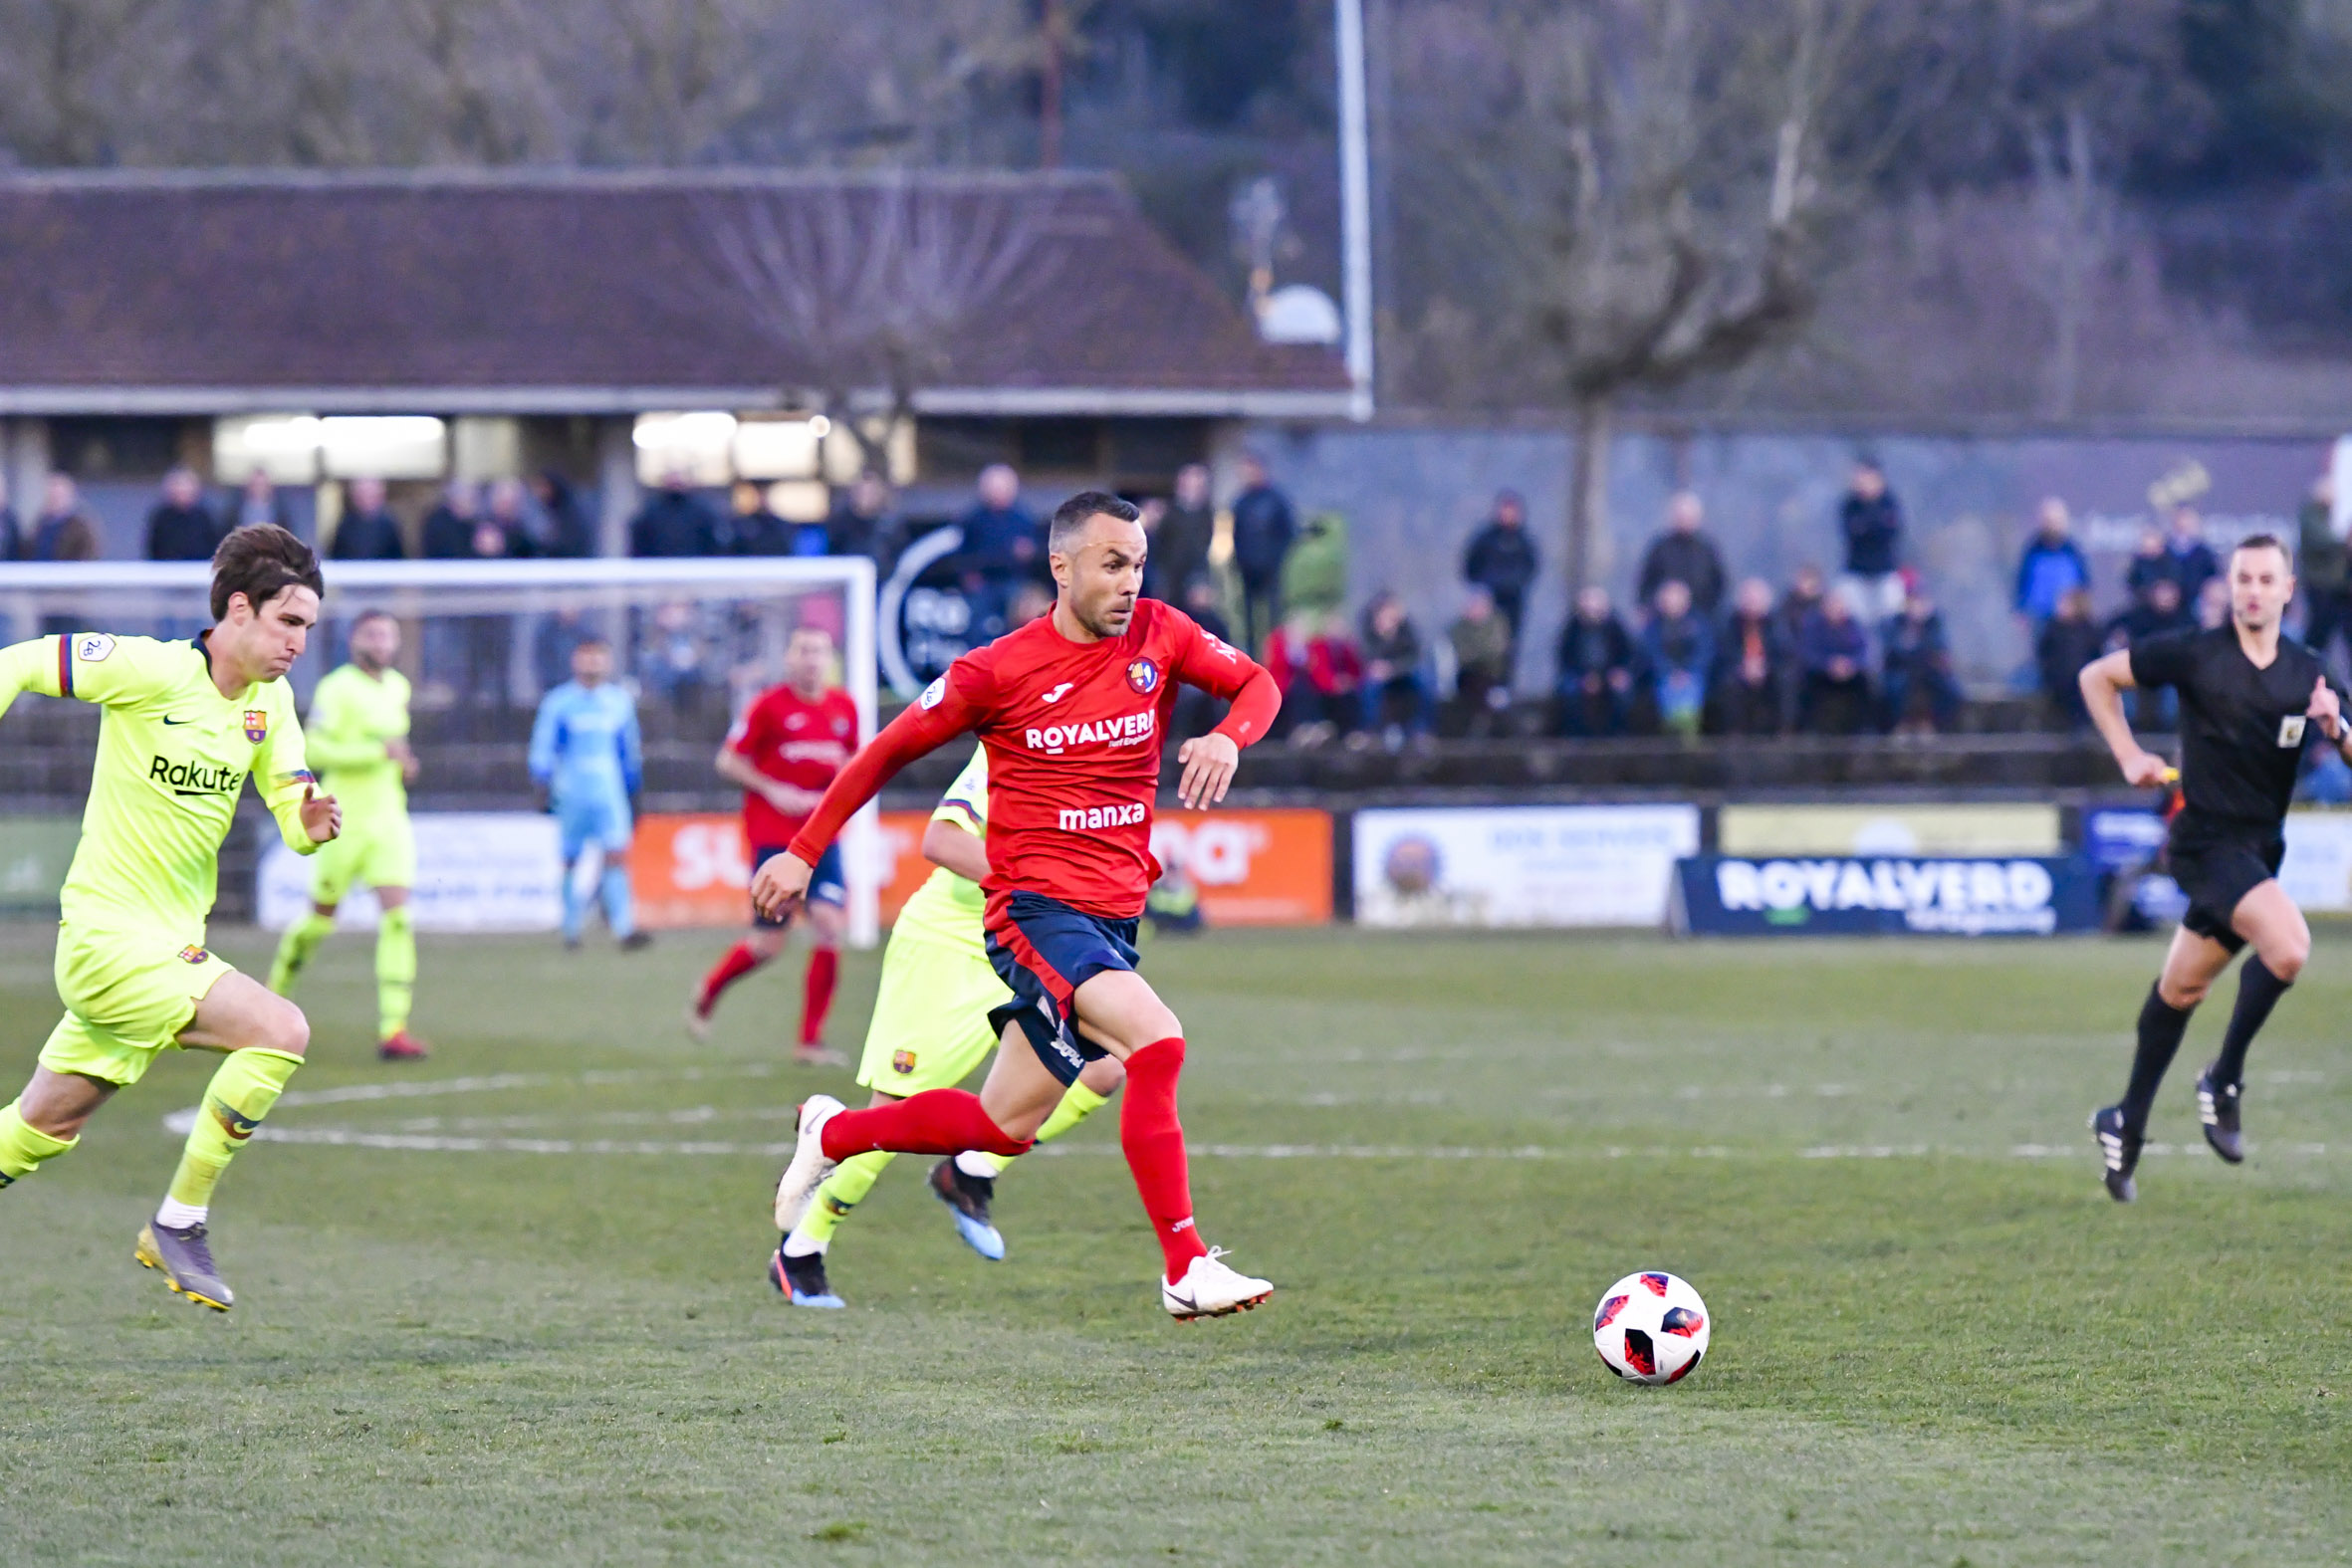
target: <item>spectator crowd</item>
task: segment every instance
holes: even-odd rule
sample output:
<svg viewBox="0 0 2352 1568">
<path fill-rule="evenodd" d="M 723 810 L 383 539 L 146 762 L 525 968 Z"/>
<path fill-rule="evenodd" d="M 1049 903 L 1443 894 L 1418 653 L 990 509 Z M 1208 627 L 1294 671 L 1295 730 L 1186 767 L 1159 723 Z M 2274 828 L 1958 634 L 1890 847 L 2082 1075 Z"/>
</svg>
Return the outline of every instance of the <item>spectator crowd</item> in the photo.
<svg viewBox="0 0 2352 1568">
<path fill-rule="evenodd" d="M 1568 737 L 1927 734 L 1957 727 L 1965 704 L 1945 618 L 1908 559 L 1905 510 L 1875 458 L 1857 457 L 1834 515 L 1838 568 L 1798 567 L 1783 585 L 1732 574 L 1696 492 L 1674 493 L 1633 573 L 1629 603 L 1597 584 L 1581 587 L 1549 648 L 1523 648 L 1529 602 L 1545 566 L 1521 494 L 1502 489 L 1462 551 L 1458 607 L 1439 633 L 1425 632 L 1399 594 L 1383 589 L 1349 613 L 1346 522 L 1333 512 L 1301 512 L 1257 452 L 1241 456 L 1234 499 L 1219 510 L 1206 465 L 1184 465 L 1167 495 L 1142 503 L 1152 547 L 1145 588 L 1265 659 L 1286 694 L 1282 725 L 1294 744 L 1403 747 L 1437 736 L 1551 733 Z M 2184 503 L 2144 534 L 2124 568 L 2121 604 L 2103 613 L 2065 502 L 2044 499 L 2015 565 L 2010 604 L 2032 654 L 2016 685 L 2037 690 L 2053 725 L 2087 725 L 2075 677 L 2085 662 L 2144 638 L 2228 618 L 2227 586 L 2201 515 Z M 592 557 L 599 543 L 592 502 L 553 469 L 527 479 L 447 482 L 422 516 L 396 517 L 382 480 L 346 482 L 321 531 L 334 560 L 498 560 Z M 627 554 L 640 558 L 864 556 L 884 571 L 939 519 L 912 521 L 886 480 L 871 471 L 842 489 L 822 520 L 782 517 L 762 485 L 736 483 L 719 506 L 681 472 L 648 489 L 624 528 Z M 1040 614 L 1052 591 L 1042 524 L 1011 465 L 983 468 L 935 569 L 963 593 L 977 642 Z M 234 527 L 291 520 L 287 499 L 261 470 L 217 496 L 185 465 L 168 471 L 144 520 L 143 554 L 152 560 L 204 560 Z M 2298 517 L 2301 634 L 2326 657 L 2339 637 L 2352 654 L 2352 553 L 2333 530 L 2333 496 L 2322 477 Z M 103 527 L 69 474 L 49 472 L 30 516 L 18 512 L 0 483 L 0 560 L 90 560 L 105 555 Z M 688 705 L 706 679 L 691 652 L 702 632 L 682 604 L 652 617 L 647 682 Z M 425 651 L 433 664 L 464 668 L 462 688 L 491 687 L 508 648 L 488 622 Z M 1529 659 L 1548 664 L 1549 703 L 1532 705 L 1514 696 Z M 2142 723 L 2170 724 L 2169 693 L 2140 694 Z"/>
</svg>

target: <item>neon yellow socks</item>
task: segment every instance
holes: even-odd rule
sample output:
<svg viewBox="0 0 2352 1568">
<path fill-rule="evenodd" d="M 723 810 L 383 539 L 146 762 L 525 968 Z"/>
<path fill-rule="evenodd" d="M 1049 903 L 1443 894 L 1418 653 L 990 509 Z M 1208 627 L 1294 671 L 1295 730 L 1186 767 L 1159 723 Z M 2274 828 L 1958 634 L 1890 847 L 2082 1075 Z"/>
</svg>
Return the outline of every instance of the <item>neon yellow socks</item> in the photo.
<svg viewBox="0 0 2352 1568">
<path fill-rule="evenodd" d="M 378 1039 L 387 1039 L 404 1030 L 409 1019 L 413 986 L 416 973 L 416 944 L 411 909 L 405 904 L 382 913 L 378 930 L 375 963 L 379 1003 Z"/>
<path fill-rule="evenodd" d="M 175 1227 L 202 1222 L 214 1186 L 236 1153 L 252 1135 L 303 1060 L 301 1056 L 265 1048 L 247 1048 L 231 1052 L 210 1081 L 168 1192 L 168 1206 L 160 1217 Z"/>
<path fill-rule="evenodd" d="M 70 1151 L 80 1139 L 58 1139 L 31 1127 L 20 1115 L 17 1103 L 13 1101 L 0 1110 L 0 1189 L 35 1171 L 44 1162 Z"/>
<path fill-rule="evenodd" d="M 314 908 L 296 921 L 284 933 L 273 963 L 269 980 L 269 990 L 281 996 L 290 995 L 292 986 L 319 946 L 335 929 L 335 917 L 321 914 Z"/>
<path fill-rule="evenodd" d="M 1035 1136 L 1035 1142 L 1042 1144 L 1065 1134 L 1106 1103 L 1106 1099 L 1080 1083 L 1071 1085 Z M 1011 1162 L 1010 1158 L 979 1151 L 969 1151 L 956 1157 L 960 1167 L 975 1176 L 1000 1174 Z"/>
<path fill-rule="evenodd" d="M 784 1249 L 790 1257 L 824 1251 L 842 1219 L 868 1192 L 895 1156 L 887 1151 L 872 1151 L 841 1162 L 820 1187 L 808 1212 L 786 1241 Z"/>
</svg>

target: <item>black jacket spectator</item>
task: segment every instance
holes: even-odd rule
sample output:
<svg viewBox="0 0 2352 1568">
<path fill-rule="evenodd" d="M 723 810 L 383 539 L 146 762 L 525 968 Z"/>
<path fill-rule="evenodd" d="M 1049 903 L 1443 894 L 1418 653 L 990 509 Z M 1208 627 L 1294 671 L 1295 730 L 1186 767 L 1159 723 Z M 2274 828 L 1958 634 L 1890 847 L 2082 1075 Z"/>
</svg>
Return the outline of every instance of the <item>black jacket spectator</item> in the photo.
<svg viewBox="0 0 2352 1568">
<path fill-rule="evenodd" d="M 1954 672 L 1947 631 L 1940 612 L 1922 597 L 1913 596 L 1902 613 L 1890 618 L 1882 631 L 1883 659 L 1882 675 L 1887 727 L 1892 730 L 1925 720 L 1939 730 L 1950 730 L 1956 721 L 1964 697 Z"/>
<path fill-rule="evenodd" d="M 575 489 L 561 474 L 551 469 L 533 478 L 531 489 L 547 519 L 548 535 L 545 554 L 562 559 L 585 559 L 598 554 L 595 530 Z"/>
<path fill-rule="evenodd" d="M 212 513 L 199 502 L 176 506 L 167 500 L 151 509 L 146 522 L 145 552 L 147 560 L 159 561 L 209 560 L 225 533 Z"/>
<path fill-rule="evenodd" d="M 722 529 L 716 516 L 700 497 L 685 488 L 666 487 L 651 494 L 629 525 L 630 556 L 655 559 L 706 557 L 722 554 Z"/>
<path fill-rule="evenodd" d="M 460 512 L 445 499 L 427 515 L 421 528 L 420 557 L 427 560 L 468 560 L 475 556 L 473 535 L 477 518 Z"/>
<path fill-rule="evenodd" d="M 1814 734 L 1855 734 L 1862 729 L 1867 716 L 1870 695 L 1867 635 L 1840 597 L 1829 596 L 1807 616 L 1797 647 L 1803 675 L 1799 707 L 1799 726 Z"/>
<path fill-rule="evenodd" d="M 2101 656 L 2104 636 L 2093 615 L 2089 592 L 2077 590 L 2062 597 L 2054 614 L 2043 624 L 2036 640 L 2035 655 L 2041 691 L 2059 721 L 2068 729 L 2085 728 L 2089 722 L 2078 679 L 2083 667 Z"/>
<path fill-rule="evenodd" d="M 0 502 L 0 560 L 15 560 L 23 558 L 24 550 L 23 530 L 17 514 L 12 507 Z"/>
<path fill-rule="evenodd" d="M 397 519 L 385 508 L 370 512 L 350 512 L 345 514 L 336 527 L 328 554 L 331 559 L 341 560 L 389 560 L 406 559 L 406 550 Z"/>
<path fill-rule="evenodd" d="M 1762 601 L 1736 608 L 1726 622 L 1717 646 L 1716 670 L 1709 689 L 1718 731 L 1747 737 L 1777 734 L 1783 720 L 1783 695 L 1789 662 L 1789 641 L 1777 616 L 1771 610 L 1768 589 L 1758 583 Z"/>
<path fill-rule="evenodd" d="M 730 518 L 731 553 L 742 556 L 774 557 L 795 555 L 798 535 L 797 527 L 778 516 L 757 493 L 757 487 L 746 486 L 753 492 Z"/>
<path fill-rule="evenodd" d="M 1712 618 L 1720 608 L 1726 587 L 1726 574 L 1719 552 L 1705 534 L 1695 529 L 1668 528 L 1652 541 L 1641 563 L 1638 587 L 1643 603 L 1654 602 L 1658 588 L 1666 581 L 1680 580 L 1689 588 L 1695 611 Z"/>
<path fill-rule="evenodd" d="M 1462 574 L 1467 583 L 1486 589 L 1509 625 L 1515 640 L 1521 627 L 1526 595 L 1540 572 L 1539 554 L 1525 524 L 1524 508 L 1517 496 L 1508 492 L 1498 499 L 1494 516 L 1472 535 L 1465 552 Z"/>
<path fill-rule="evenodd" d="M 1204 498 L 1197 505 L 1187 506 L 1181 497 L 1169 503 L 1151 535 L 1147 562 L 1148 592 L 1169 602 L 1184 603 L 1188 586 L 1208 569 L 1208 556 L 1214 533 L 1214 514 Z"/>
<path fill-rule="evenodd" d="M 1275 582 L 1298 532 L 1295 515 L 1290 499 L 1271 483 L 1261 482 L 1243 491 L 1232 504 L 1234 566 L 1248 583 Z"/>
<path fill-rule="evenodd" d="M 1609 606 L 1605 594 L 1588 587 L 1560 633 L 1557 653 L 1561 727 L 1566 735 L 1601 736 L 1622 733 L 1628 716 L 1635 661 L 1634 643 L 1621 620 Z"/>
<path fill-rule="evenodd" d="M 863 556 L 875 561 L 878 570 L 885 571 L 906 543 L 904 518 L 891 503 L 890 493 L 876 479 L 853 487 L 832 509 L 825 524 L 827 554 L 836 557 Z"/>
<path fill-rule="evenodd" d="M 1891 490 L 1879 488 L 1874 496 L 1849 492 L 1840 506 L 1840 527 L 1846 546 L 1845 571 L 1858 576 L 1882 576 L 1898 569 L 1903 521 L 1901 506 Z"/>
</svg>

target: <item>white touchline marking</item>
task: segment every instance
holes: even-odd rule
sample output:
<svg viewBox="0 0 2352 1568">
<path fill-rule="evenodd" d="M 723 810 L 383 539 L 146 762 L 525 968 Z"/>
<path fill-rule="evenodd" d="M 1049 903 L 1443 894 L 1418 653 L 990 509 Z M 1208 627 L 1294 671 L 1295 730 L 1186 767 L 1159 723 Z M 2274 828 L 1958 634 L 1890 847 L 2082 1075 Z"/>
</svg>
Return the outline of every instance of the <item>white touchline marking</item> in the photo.
<svg viewBox="0 0 2352 1568">
<path fill-rule="evenodd" d="M 346 1126 L 284 1127 L 267 1121 L 252 1134 L 255 1142 L 421 1152 L 739 1157 L 783 1158 L 794 1152 L 794 1142 L 487 1136 L 423 1130 L 445 1126 L 509 1130 L 562 1122 L 679 1125 L 726 1119 L 782 1120 L 791 1107 L 736 1107 L 723 1112 L 707 1105 L 672 1110 L 469 1118 L 416 1117 L 385 1131 Z M 2086 1142 L 2061 1144 L 2021 1143 L 1999 1149 L 1917 1143 L 1816 1145 L 1795 1150 L 1705 1145 L 1456 1146 L 1194 1143 L 1187 1153 L 1198 1158 L 1470 1161 L 1567 1161 L 1645 1159 L 1779 1160 L 2000 1159 L 2098 1161 L 2097 1151 Z M 353 1085 L 282 1094 L 278 1109 L 531 1089 L 566 1081 L 596 1086 L 648 1082 L 687 1082 L 774 1076 L 775 1064 L 755 1063 L 738 1066 L 592 1070 L 571 1074 L 511 1073 Z M 2248 1142 L 2248 1154 L 2301 1157 L 2341 1156 L 2352 1146 L 2306 1141 L 2265 1146 Z M 1115 1141 L 1041 1145 L 1032 1156 L 1119 1156 Z M 170 1136 L 185 1137 L 199 1112 L 191 1106 L 164 1115 L 161 1128 Z M 2202 1155 L 2204 1145 L 2153 1142 L 2143 1146 L 2143 1156 Z M 1818 1093 L 1847 1092 L 1839 1085 L 1823 1085 Z"/>
</svg>

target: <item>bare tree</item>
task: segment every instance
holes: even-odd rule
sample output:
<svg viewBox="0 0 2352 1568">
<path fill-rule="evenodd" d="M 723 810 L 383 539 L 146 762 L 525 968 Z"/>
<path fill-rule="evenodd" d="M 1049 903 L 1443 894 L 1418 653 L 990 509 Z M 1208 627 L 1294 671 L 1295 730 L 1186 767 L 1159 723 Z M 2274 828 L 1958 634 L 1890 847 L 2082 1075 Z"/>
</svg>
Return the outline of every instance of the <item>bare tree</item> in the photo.
<svg viewBox="0 0 2352 1568">
<path fill-rule="evenodd" d="M 818 378 L 817 386 L 787 389 L 789 395 L 814 392 L 829 415 L 853 434 L 869 462 L 913 408 L 918 391 L 952 374 L 960 355 L 1020 308 L 1053 288 L 1058 250 L 1046 244 L 1058 203 L 1057 190 L 1008 180 L 958 181 L 894 172 L 874 176 L 826 178 L 704 203 L 703 220 L 718 287 L 749 307 L 752 320 L 789 363 Z"/>
<path fill-rule="evenodd" d="M 1467 89 L 1485 109 L 1443 160 L 1448 239 L 1486 257 L 1488 313 L 1515 346 L 1524 388 L 1569 412 L 1576 463 L 1564 555 L 1571 587 L 1592 576 L 1605 526 L 1608 444 L 1620 402 L 1743 363 L 1804 323 L 1815 302 L 1826 222 L 1850 201 L 1887 135 L 1858 113 L 1884 78 L 1859 66 L 1865 53 L 1884 48 L 1886 24 L 1900 0 L 1580 0 L 1564 6 L 1498 0 L 1454 7 L 1453 22 L 1488 40 L 1484 81 Z M 1933 91 L 1933 82 L 1906 84 L 1911 95 Z"/>
</svg>

